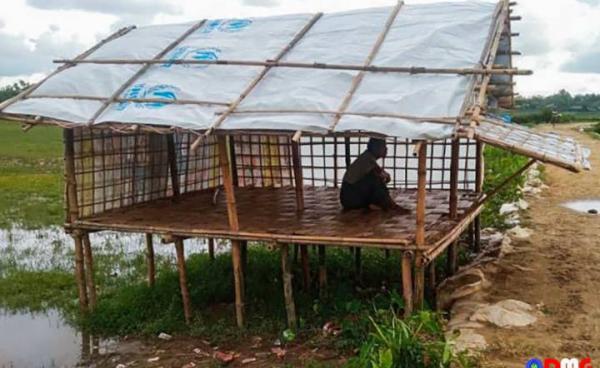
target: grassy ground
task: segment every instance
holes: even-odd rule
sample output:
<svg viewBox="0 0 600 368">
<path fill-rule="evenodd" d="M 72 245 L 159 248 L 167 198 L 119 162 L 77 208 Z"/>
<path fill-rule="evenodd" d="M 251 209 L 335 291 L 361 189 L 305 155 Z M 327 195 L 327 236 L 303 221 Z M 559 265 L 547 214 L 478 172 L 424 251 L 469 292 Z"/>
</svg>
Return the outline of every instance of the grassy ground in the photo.
<svg viewBox="0 0 600 368">
<path fill-rule="evenodd" d="M 119 253 L 117 244 L 114 253 L 96 256 L 96 278 L 101 293 L 96 311 L 82 320 L 77 315 L 76 289 L 70 269 L 53 269 L 46 271 L 24 271 L 0 262 L 4 268 L 0 274 L 0 308 L 40 310 L 46 308 L 61 309 L 69 319 L 94 332 L 109 335 L 144 334 L 153 335 L 162 331 L 207 337 L 216 342 L 241 338 L 249 333 L 277 338 L 286 330 L 282 290 L 279 253 L 256 244 L 250 247 L 246 282 L 248 317 L 248 329 L 242 332 L 234 326 L 231 261 L 227 253 L 220 255 L 212 262 L 205 253 L 190 256 L 187 264 L 194 315 L 192 326 L 184 326 L 176 269 L 170 259 L 159 259 L 157 284 L 152 290 L 143 283 L 146 270 L 142 253 L 132 259 L 126 259 Z M 297 281 L 295 293 L 300 324 L 298 339 L 310 344 L 321 344 L 322 326 L 331 321 L 342 329 L 341 335 L 331 343 L 333 348 L 348 352 L 365 345 L 382 361 L 362 362 L 364 366 L 384 366 L 390 354 L 392 361 L 401 350 L 386 345 L 374 333 L 378 329 L 389 332 L 390 325 L 405 330 L 426 322 L 415 320 L 411 326 L 402 326 L 390 316 L 380 311 L 398 310 L 402 309 L 402 298 L 393 290 L 400 290 L 400 259 L 395 251 L 386 259 L 383 251 L 363 250 L 363 280 L 355 280 L 354 258 L 347 248 L 328 251 L 329 285 L 328 298 L 320 300 L 314 284 L 309 291 L 303 291 Z M 15 224 L 29 229 L 61 224 L 63 219 L 62 148 L 60 129 L 37 127 L 23 134 L 17 124 L 0 124 L 0 227 L 7 228 Z M 490 189 L 525 163 L 525 159 L 493 148 L 486 148 L 486 189 Z M 516 199 L 518 181 L 490 202 L 483 216 L 484 226 L 499 226 L 503 220 L 496 215 L 502 202 Z M 310 251 L 311 271 L 316 272 L 317 255 Z M 113 270 L 116 265 L 131 272 L 115 276 Z M 431 339 L 443 340 L 431 324 Z M 421 340 L 414 338 L 415 349 L 425 349 Z M 295 280 L 301 280 L 300 267 L 295 266 Z"/>
<path fill-rule="evenodd" d="M 596 139 L 600 139 L 600 122 L 598 122 L 588 128 L 586 128 L 586 132 Z"/>
<path fill-rule="evenodd" d="M 46 127 L 38 127 L 31 130 L 27 133 L 23 133 L 18 124 L 0 122 L 0 228 L 6 228 L 16 224 L 26 228 L 37 228 L 60 224 L 63 220 L 62 187 L 62 149 L 61 132 L 58 128 Z"/>
</svg>

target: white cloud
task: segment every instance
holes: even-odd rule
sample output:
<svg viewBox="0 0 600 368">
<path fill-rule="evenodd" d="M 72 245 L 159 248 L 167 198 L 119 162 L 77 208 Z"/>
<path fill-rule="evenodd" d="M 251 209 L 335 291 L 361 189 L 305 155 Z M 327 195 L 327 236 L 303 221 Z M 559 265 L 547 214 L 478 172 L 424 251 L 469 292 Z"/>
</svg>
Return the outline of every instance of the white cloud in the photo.
<svg viewBox="0 0 600 368">
<path fill-rule="evenodd" d="M 245 5 L 263 7 L 273 7 L 279 5 L 279 1 L 277 0 L 242 0 L 242 4 Z"/>
<path fill-rule="evenodd" d="M 35 8 L 49 10 L 79 10 L 119 15 L 120 14 L 140 14 L 175 13 L 180 11 L 176 2 L 164 0 L 128 0 L 124 1 L 118 0 L 26 0 L 27 5 Z"/>
<path fill-rule="evenodd" d="M 25 35 L 13 35 L 0 33 L 0 48 L 2 51 L 2 56 L 0 59 L 0 69 L 2 76 L 9 76 L 28 75 L 43 72 L 47 72 L 55 68 L 52 62 L 53 58 L 64 57 L 70 57 L 75 53 L 83 49 L 83 45 L 74 40 L 69 41 L 57 40 L 54 35 L 55 31 L 48 31 L 34 39 L 27 39 Z"/>
</svg>

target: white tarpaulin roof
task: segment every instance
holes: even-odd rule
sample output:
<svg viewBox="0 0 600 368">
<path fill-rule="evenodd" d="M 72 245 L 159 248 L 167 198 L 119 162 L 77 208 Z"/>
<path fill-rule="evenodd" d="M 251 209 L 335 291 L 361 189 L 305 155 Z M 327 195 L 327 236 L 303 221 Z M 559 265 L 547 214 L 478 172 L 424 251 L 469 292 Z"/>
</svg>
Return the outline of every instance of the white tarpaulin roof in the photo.
<svg viewBox="0 0 600 368">
<path fill-rule="evenodd" d="M 441 139 L 453 135 L 455 125 L 433 123 L 442 120 L 452 121 L 463 115 L 466 101 L 472 92 L 473 75 L 388 73 L 367 71 L 353 92 L 353 80 L 361 71 L 236 65 L 162 63 L 148 65 L 144 73 L 130 81 L 145 64 L 75 64 L 49 78 L 25 99 L 18 100 L 4 109 L 2 113 L 30 115 L 83 124 L 121 123 L 128 124 L 147 124 L 198 130 L 221 129 L 306 131 L 315 133 L 361 131 L 414 139 Z M 493 27 L 497 3 L 469 1 L 465 2 L 405 5 L 399 7 L 385 7 L 326 14 L 317 19 L 313 13 L 260 18 L 208 20 L 185 38 L 178 40 L 197 23 L 152 26 L 134 29 L 113 40 L 86 56 L 85 60 L 149 60 L 168 50 L 161 60 L 214 60 L 267 61 L 280 57 L 284 62 L 366 65 L 368 56 L 374 57 L 370 65 L 381 67 L 479 68 Z M 130 101 L 111 102 L 110 98 L 124 86 L 120 99 L 162 99 L 167 103 Z M 267 72 L 244 97 L 244 92 L 266 68 Z M 345 112 L 336 122 L 336 115 L 349 95 Z M 204 103 L 168 103 L 175 100 Z M 242 94 L 240 104 L 228 112 Z M 381 47 L 373 53 L 381 36 Z"/>
</svg>

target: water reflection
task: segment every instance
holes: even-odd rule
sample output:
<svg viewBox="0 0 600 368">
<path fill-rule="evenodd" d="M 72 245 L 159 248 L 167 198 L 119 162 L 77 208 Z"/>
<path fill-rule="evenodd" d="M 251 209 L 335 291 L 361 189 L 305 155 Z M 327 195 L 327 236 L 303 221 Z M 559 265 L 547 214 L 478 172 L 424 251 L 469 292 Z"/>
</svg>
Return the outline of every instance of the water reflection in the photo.
<svg viewBox="0 0 600 368">
<path fill-rule="evenodd" d="M 88 334 L 79 332 L 65 322 L 57 310 L 48 310 L 42 313 L 16 313 L 0 310 L 0 368 L 16 367 L 65 367 L 86 366 L 93 357 L 110 353 L 116 349 L 117 344 L 116 340 L 101 340 L 97 338 L 93 338 Z"/>
<path fill-rule="evenodd" d="M 73 267 L 73 239 L 59 227 L 52 227 L 35 230 L 28 230 L 17 227 L 7 229 L 0 229 L 0 277 L 6 268 L 33 271 L 57 269 L 70 271 Z M 145 250 L 144 235 L 138 234 L 107 232 L 90 233 L 90 239 L 96 256 L 108 255 L 120 261 L 128 261 L 142 254 Z M 188 239 L 186 243 L 186 254 L 195 253 L 206 251 L 206 242 L 201 239 Z M 176 253 L 171 245 L 162 245 L 157 237 L 155 243 L 155 255 L 174 259 Z M 119 274 L 125 270 L 116 269 L 111 274 Z"/>
<path fill-rule="evenodd" d="M 51 309 L 43 312 L 8 311 L 0 308 L 0 368 L 11 367 L 63 367 L 86 366 L 96 358 L 114 352 L 117 347 L 116 340 L 101 340 L 79 331 L 65 322 L 58 310 Z M 27 230 L 17 227 L 9 229 L 0 229 L 0 278 L 8 272 L 24 271 L 62 270 L 72 273 L 74 262 L 72 238 L 59 226 L 36 230 Z M 90 237 L 96 260 L 102 259 L 111 266 L 103 271 L 112 276 L 124 276 L 136 272 L 131 261 L 144 253 L 146 248 L 143 234 L 133 234 L 109 232 L 90 233 Z M 160 245 L 160 239 L 155 238 L 155 255 L 175 264 L 175 251 L 173 245 Z M 187 254 L 205 252 L 207 248 L 205 241 L 200 239 L 185 240 Z M 223 243 L 222 250 L 226 248 Z"/>
</svg>

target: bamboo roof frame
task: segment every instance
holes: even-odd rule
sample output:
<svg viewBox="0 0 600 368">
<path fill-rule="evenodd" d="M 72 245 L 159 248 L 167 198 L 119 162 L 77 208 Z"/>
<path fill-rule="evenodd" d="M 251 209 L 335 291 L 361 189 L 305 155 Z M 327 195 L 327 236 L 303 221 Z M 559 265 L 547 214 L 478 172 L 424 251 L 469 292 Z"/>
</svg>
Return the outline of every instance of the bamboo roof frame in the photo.
<svg viewBox="0 0 600 368">
<path fill-rule="evenodd" d="M 54 124 L 68 129 L 81 125 L 66 121 L 36 116 L 3 113 L 2 109 L 20 100 L 40 98 L 72 99 L 96 101 L 103 101 L 102 105 L 87 124 L 92 124 L 112 102 L 156 102 L 179 105 L 218 106 L 226 107 L 225 111 L 215 113 L 216 119 L 207 129 L 199 130 L 174 126 L 168 127 L 149 124 L 132 124 L 128 126 L 121 123 L 108 123 L 94 124 L 94 127 L 110 129 L 125 134 L 135 132 L 139 130 L 163 134 L 180 131 L 191 132 L 199 137 L 192 143 L 192 148 L 196 148 L 205 137 L 211 134 L 296 134 L 307 134 L 311 136 L 374 136 L 366 131 L 348 131 L 340 133 L 332 131 L 342 116 L 360 116 L 368 118 L 390 118 L 442 124 L 455 124 L 455 137 L 482 138 L 474 132 L 485 110 L 485 101 L 491 87 L 491 76 L 496 75 L 529 75 L 532 71 L 513 68 L 511 62 L 507 68 L 494 64 L 500 42 L 500 38 L 510 32 L 511 8 L 515 3 L 503 0 L 497 5 L 490 28 L 490 35 L 482 53 L 480 67 L 470 68 L 383 67 L 371 64 L 403 3 L 399 2 L 392 10 L 364 65 L 342 65 L 338 64 L 285 62 L 281 60 L 321 18 L 322 13 L 315 14 L 273 60 L 259 61 L 224 60 L 211 61 L 195 60 L 164 60 L 165 55 L 206 22 L 205 20 L 196 23 L 151 59 L 131 60 L 118 60 L 112 59 L 100 60 L 87 58 L 94 52 L 108 42 L 126 34 L 136 27 L 124 28 L 114 33 L 74 59 L 55 61 L 62 64 L 58 69 L 40 82 L 14 98 L 0 104 L 0 117 L 25 123 L 25 131 L 38 124 Z M 458 117 L 420 117 L 401 114 L 379 113 L 366 113 L 347 111 L 347 106 L 366 72 L 377 73 L 441 74 L 470 75 L 474 77 L 468 88 L 468 92 Z M 131 98 L 119 97 L 126 88 L 131 85 L 153 65 L 167 62 L 175 64 L 199 64 L 222 65 L 263 66 L 262 70 L 235 101 L 211 101 L 180 99 L 171 100 L 156 98 Z M 360 71 L 353 80 L 350 89 L 337 110 L 298 110 L 292 109 L 268 110 L 238 109 L 240 103 L 260 82 L 271 69 L 277 67 L 346 70 Z M 141 68 L 110 96 L 48 95 L 31 95 L 47 79 L 70 67 L 86 63 L 109 64 L 142 64 Z M 333 115 L 333 120 L 327 132 L 292 132 L 285 130 L 260 130 L 242 129 L 235 131 L 220 132 L 217 127 L 231 115 L 254 114 L 282 114 L 280 113 L 299 114 Z M 522 149 L 518 152 L 543 160 L 538 153 Z M 559 161 L 558 165 L 574 171 L 579 171 L 571 164 Z M 514 150 L 514 145 L 507 145 L 495 141 L 490 143 Z M 499 83 L 495 83 L 492 88 L 497 88 Z M 513 93 L 511 88 L 507 94 Z"/>
</svg>

